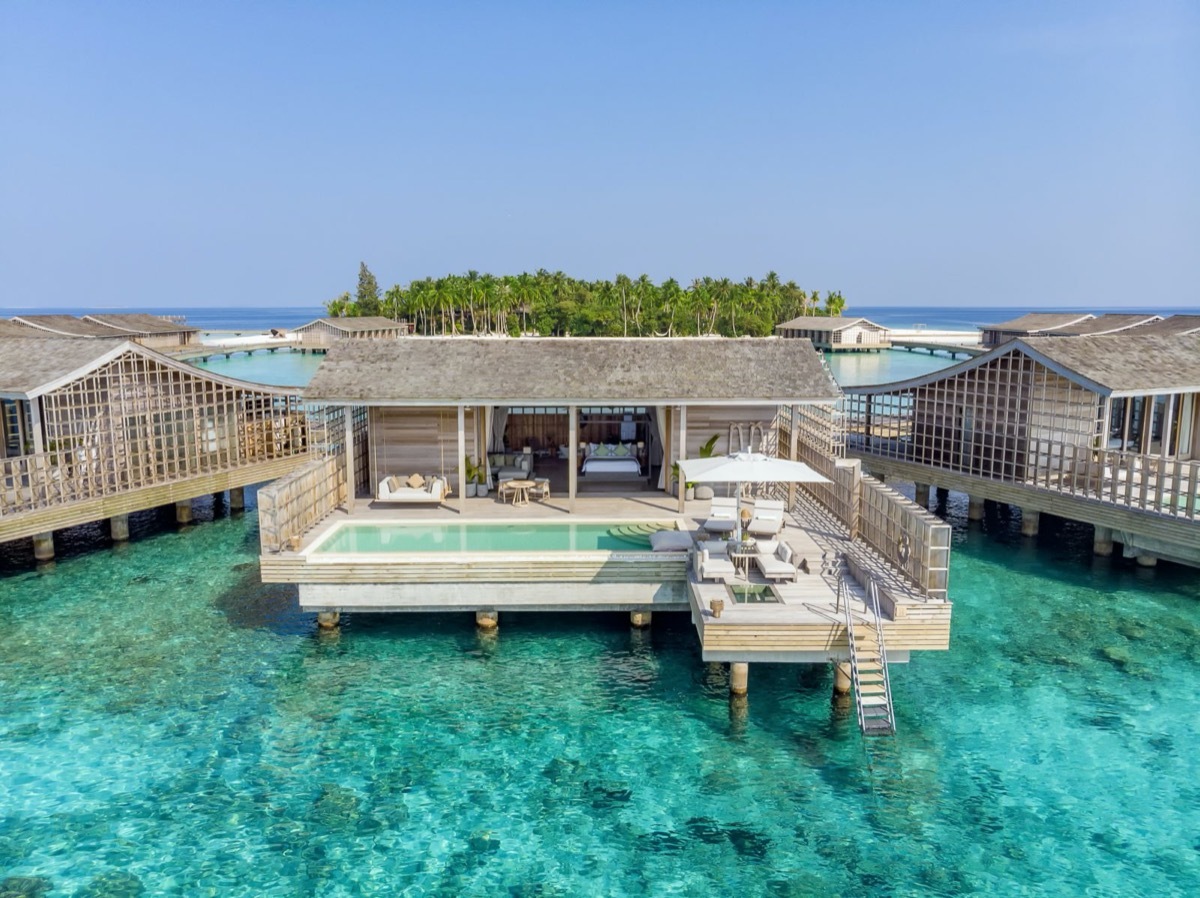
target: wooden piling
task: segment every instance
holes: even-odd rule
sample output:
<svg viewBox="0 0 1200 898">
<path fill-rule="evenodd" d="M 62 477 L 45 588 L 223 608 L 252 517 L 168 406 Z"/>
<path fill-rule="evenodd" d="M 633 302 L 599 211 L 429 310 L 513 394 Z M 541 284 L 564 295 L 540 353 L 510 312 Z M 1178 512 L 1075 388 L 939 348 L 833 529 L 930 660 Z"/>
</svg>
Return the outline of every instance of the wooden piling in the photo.
<svg viewBox="0 0 1200 898">
<path fill-rule="evenodd" d="M 635 610 L 630 612 L 630 623 L 635 628 L 641 629 L 650 627 L 652 622 L 652 612 L 647 610 Z"/>
<path fill-rule="evenodd" d="M 188 524 L 193 522 L 193 515 L 192 504 L 191 499 L 175 502 L 175 510 L 176 522 L 179 524 Z"/>
<path fill-rule="evenodd" d="M 730 693 L 734 696 L 745 696 L 748 691 L 748 663 L 742 662 L 734 662 L 730 664 Z"/>
<path fill-rule="evenodd" d="M 1021 532 L 1023 536 L 1033 537 L 1037 535 L 1039 531 L 1040 513 L 1031 509 L 1021 508 Z"/>
<path fill-rule="evenodd" d="M 54 559 L 55 555 L 55 551 L 53 535 L 53 531 L 47 531 L 33 536 L 34 558 L 39 562 L 50 561 Z"/>
<path fill-rule="evenodd" d="M 1113 532 L 1112 528 L 1100 526 L 1095 526 L 1094 531 L 1093 551 L 1095 555 L 1103 557 L 1108 557 L 1112 555 L 1114 550 L 1113 539 Z"/>
<path fill-rule="evenodd" d="M 498 612 L 494 611 L 481 611 L 476 611 L 476 624 L 480 629 L 491 630 L 498 628 Z"/>
<path fill-rule="evenodd" d="M 115 543 L 129 540 L 129 517 L 126 513 L 119 515 L 115 515 L 110 518 L 110 527 L 111 537 Z"/>
</svg>

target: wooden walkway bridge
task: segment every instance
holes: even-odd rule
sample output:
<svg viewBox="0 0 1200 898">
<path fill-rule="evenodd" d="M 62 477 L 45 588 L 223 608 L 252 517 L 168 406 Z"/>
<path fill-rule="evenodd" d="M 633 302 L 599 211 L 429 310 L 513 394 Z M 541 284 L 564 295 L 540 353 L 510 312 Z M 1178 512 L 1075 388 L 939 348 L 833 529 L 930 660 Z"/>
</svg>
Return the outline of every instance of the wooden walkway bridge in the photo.
<svg viewBox="0 0 1200 898">
<path fill-rule="evenodd" d="M 230 358 L 234 355 L 241 354 L 251 355 L 262 351 L 273 353 L 282 350 L 293 352 L 325 354 L 331 344 L 330 341 L 316 337 L 289 338 L 264 337 L 260 340 L 237 343 L 218 343 L 193 345 L 170 353 L 171 357 L 181 361 L 206 361 L 215 357 Z"/>
</svg>

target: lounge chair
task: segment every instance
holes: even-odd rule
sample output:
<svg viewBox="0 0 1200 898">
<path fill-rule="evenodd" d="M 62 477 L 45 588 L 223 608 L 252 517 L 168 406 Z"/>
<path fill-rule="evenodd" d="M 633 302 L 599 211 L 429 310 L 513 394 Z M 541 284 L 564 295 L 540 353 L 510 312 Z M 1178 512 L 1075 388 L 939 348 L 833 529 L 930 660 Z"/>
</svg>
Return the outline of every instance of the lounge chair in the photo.
<svg viewBox="0 0 1200 898">
<path fill-rule="evenodd" d="M 709 518 L 704 522 L 704 529 L 708 532 L 714 534 L 732 533 L 736 528 L 737 524 L 738 506 L 738 497 L 714 497 L 711 501 Z"/>
<path fill-rule="evenodd" d="M 754 561 L 764 577 L 770 580 L 790 580 L 796 583 L 799 578 L 800 566 L 792 549 L 788 544 L 781 542 L 775 544 L 763 541 L 759 543 L 759 552 L 754 557 Z"/>
<path fill-rule="evenodd" d="M 782 531 L 784 524 L 784 511 L 785 503 L 780 500 L 770 500 L 760 499 L 755 502 L 752 518 L 746 528 L 747 532 L 757 537 L 770 538 L 776 536 Z"/>
<path fill-rule="evenodd" d="M 732 562 L 724 553 L 723 549 L 716 549 L 712 543 L 703 543 L 698 546 L 695 552 L 695 570 L 697 577 L 701 580 L 726 580 L 736 578 L 736 570 Z"/>
</svg>

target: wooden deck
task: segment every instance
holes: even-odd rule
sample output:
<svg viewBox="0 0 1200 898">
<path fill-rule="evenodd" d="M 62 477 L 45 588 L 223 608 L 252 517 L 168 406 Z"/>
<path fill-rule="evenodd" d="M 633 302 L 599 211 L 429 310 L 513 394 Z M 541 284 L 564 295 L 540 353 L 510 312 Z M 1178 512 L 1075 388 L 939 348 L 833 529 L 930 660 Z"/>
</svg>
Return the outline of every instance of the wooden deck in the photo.
<svg viewBox="0 0 1200 898">
<path fill-rule="evenodd" d="M 794 583 L 778 583 L 781 603 L 745 605 L 732 603 L 722 582 L 697 582 L 688 552 L 416 553 L 313 554 L 308 551 L 345 522 L 400 523 L 655 521 L 695 533 L 708 515 L 708 501 L 688 502 L 681 516 L 674 498 L 650 492 L 578 498 L 576 514 L 568 514 L 565 498 L 516 507 L 489 498 L 467 500 L 464 513 L 447 507 L 409 507 L 361 501 L 352 514 L 338 510 L 306 534 L 295 551 L 263 554 L 260 561 L 264 581 L 299 583 L 301 607 L 314 611 L 430 612 L 441 611 L 687 611 L 695 624 L 706 661 L 820 662 L 847 659 L 849 650 L 843 615 L 838 606 L 839 555 L 848 555 L 850 570 L 860 578 L 873 577 L 879 581 L 889 658 L 902 663 L 912 651 L 948 649 L 952 604 L 918 595 L 881 559 L 859 543 L 851 544 L 842 526 L 812 502 L 803 501 L 789 518 L 782 537 L 807 562 L 810 572 Z M 852 588 L 852 606 L 858 619 L 873 620 L 863 604 L 863 588 Z M 709 604 L 714 597 L 726 600 L 721 618 L 713 617 Z M 751 571 L 750 582 L 763 582 Z"/>
</svg>

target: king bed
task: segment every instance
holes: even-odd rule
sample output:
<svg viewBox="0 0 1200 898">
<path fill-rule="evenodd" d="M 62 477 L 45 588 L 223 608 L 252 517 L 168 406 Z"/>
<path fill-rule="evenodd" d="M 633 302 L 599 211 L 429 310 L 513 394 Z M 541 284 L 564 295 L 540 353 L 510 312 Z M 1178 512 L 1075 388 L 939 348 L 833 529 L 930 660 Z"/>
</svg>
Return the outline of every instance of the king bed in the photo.
<svg viewBox="0 0 1200 898">
<path fill-rule="evenodd" d="M 641 466 L 632 445 L 623 443 L 613 444 L 604 444 L 588 443 L 585 447 L 585 456 L 581 470 L 581 474 L 626 475 L 637 477 L 641 475 Z"/>
</svg>

